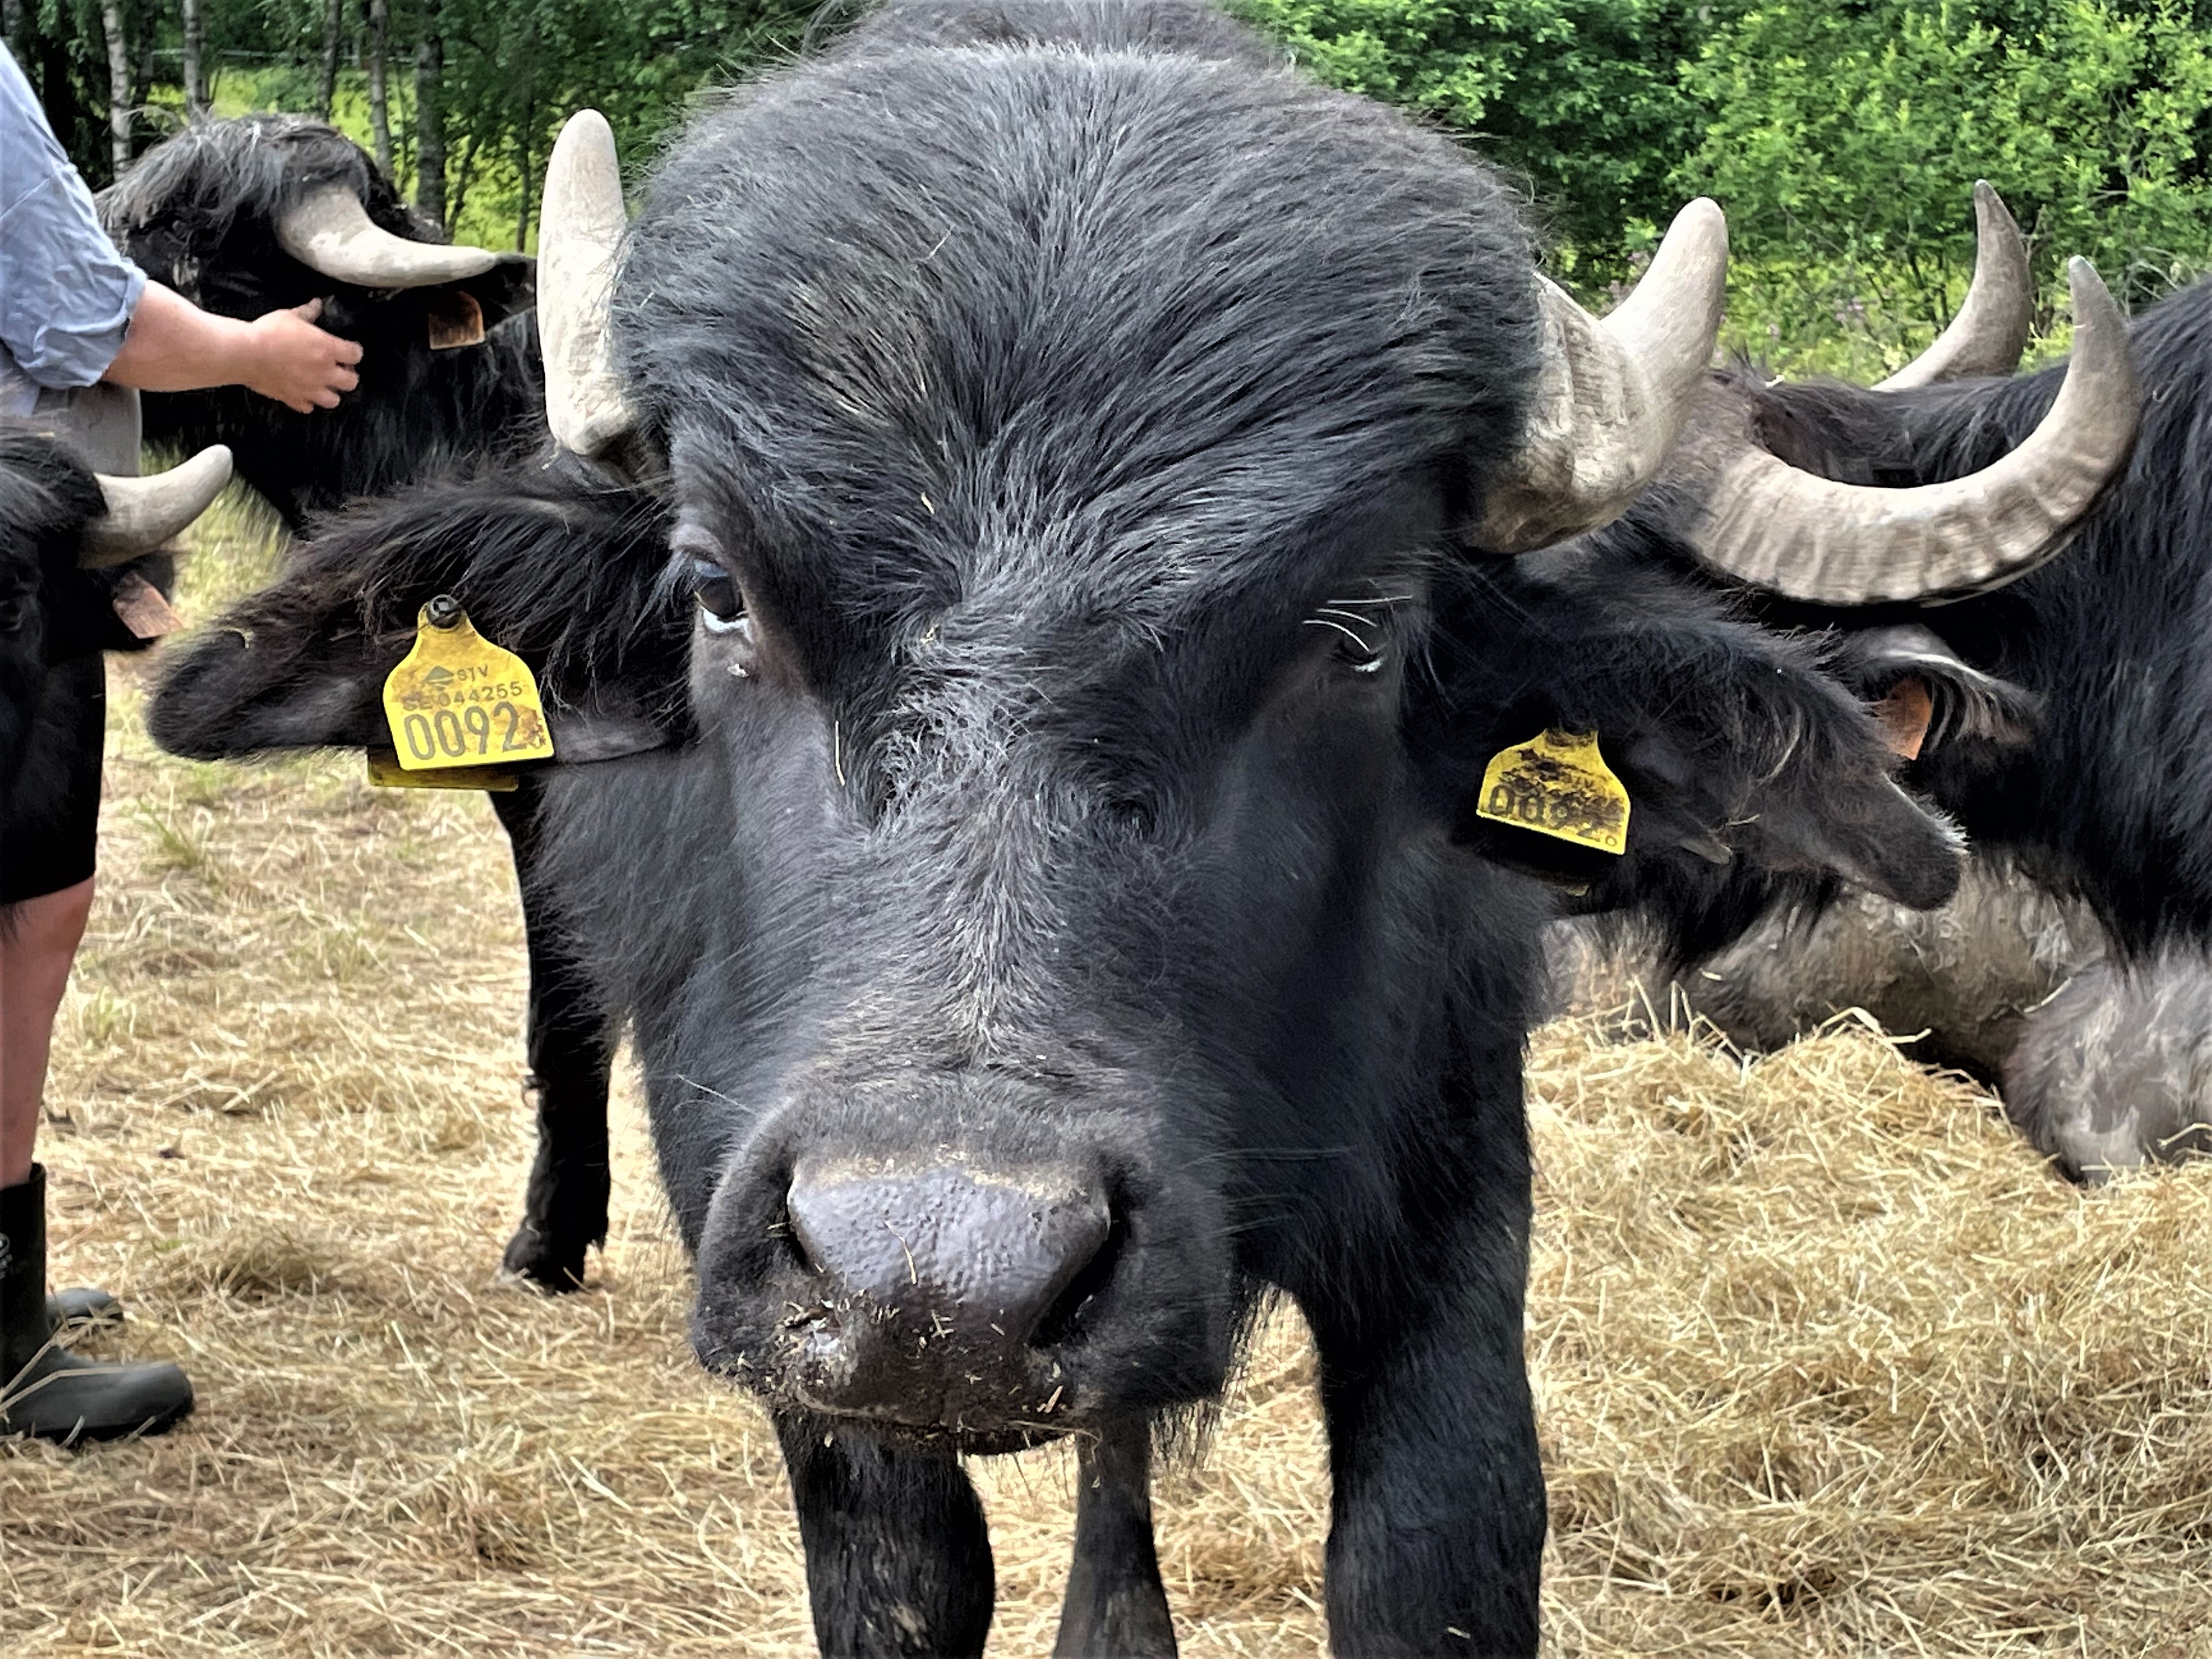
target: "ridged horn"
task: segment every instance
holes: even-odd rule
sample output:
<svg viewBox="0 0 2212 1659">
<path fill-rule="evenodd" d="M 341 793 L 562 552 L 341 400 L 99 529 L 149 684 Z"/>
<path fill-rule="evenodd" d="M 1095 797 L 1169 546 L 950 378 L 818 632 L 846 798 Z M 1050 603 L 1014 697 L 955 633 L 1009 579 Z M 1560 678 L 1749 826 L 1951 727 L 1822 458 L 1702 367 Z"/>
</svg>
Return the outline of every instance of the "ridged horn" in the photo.
<svg viewBox="0 0 2212 1659">
<path fill-rule="evenodd" d="M 316 189 L 277 218 L 276 230 L 280 246 L 304 264 L 335 280 L 371 289 L 394 289 L 425 287 L 459 281 L 482 274 L 498 262 L 498 254 L 478 247 L 416 242 L 384 229 L 371 220 L 360 199 L 347 186 L 334 183 Z"/>
<path fill-rule="evenodd" d="M 2008 454 L 1976 473 L 1953 481 L 1899 489 L 1836 483 L 1793 467 L 1747 440 L 1719 465 L 1683 538 L 1704 564 L 1736 580 L 1791 598 L 1834 607 L 1888 602 L 1933 602 L 1987 591 L 2021 576 L 2053 556 L 2129 457 L 2139 416 L 2137 386 L 2124 317 L 2089 262 L 2076 257 L 2068 266 L 2075 316 L 2075 349 L 2057 397 L 2033 432 Z"/>
<path fill-rule="evenodd" d="M 124 563 L 158 548 L 198 520 L 229 482 L 234 465 L 230 449 L 218 444 L 202 450 L 184 463 L 162 473 L 140 477 L 95 475 L 107 507 L 104 515 L 88 523 L 82 535 L 79 562 L 85 568 L 101 568 Z"/>
<path fill-rule="evenodd" d="M 548 422 L 559 446 L 584 458 L 605 459 L 618 453 L 639 423 L 615 371 L 610 313 L 612 283 L 627 223 L 618 159 L 611 127 L 599 111 L 578 111 L 564 125 L 550 158 L 543 191 L 538 276 L 538 314 L 544 355 Z"/>
<path fill-rule="evenodd" d="M 2010 375 L 2016 368 L 2031 332 L 2034 294 L 2027 243 L 1996 191 L 1984 180 L 1972 187 L 1977 227 L 1977 255 L 1973 276 L 1958 313 L 1927 350 L 1895 374 L 1877 383 L 1875 391 L 1908 391 L 1954 379 Z"/>
<path fill-rule="evenodd" d="M 1543 357 L 1536 396 L 1520 447 L 1491 485 L 1474 542 L 1489 551 L 1504 555 L 1530 551 L 1600 526 L 1617 518 L 1659 471 L 1674 443 L 1712 358 L 1723 300 L 1728 247 L 1725 216 L 1711 199 L 1698 198 L 1678 213 L 1642 281 L 1626 301 L 1601 322 L 1549 282 L 1539 277 Z"/>
</svg>

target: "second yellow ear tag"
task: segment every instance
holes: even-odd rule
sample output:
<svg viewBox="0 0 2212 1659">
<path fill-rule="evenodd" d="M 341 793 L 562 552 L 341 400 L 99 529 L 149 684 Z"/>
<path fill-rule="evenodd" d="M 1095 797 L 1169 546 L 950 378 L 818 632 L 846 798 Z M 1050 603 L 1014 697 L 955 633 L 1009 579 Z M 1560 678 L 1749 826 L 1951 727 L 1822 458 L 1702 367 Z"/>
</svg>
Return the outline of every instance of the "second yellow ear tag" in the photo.
<svg viewBox="0 0 2212 1659">
<path fill-rule="evenodd" d="M 1489 761 L 1482 782 L 1477 815 L 1613 854 L 1624 853 L 1631 804 L 1627 791 L 1601 757 L 1595 736 L 1550 729 L 1528 742 L 1504 750 Z"/>
<path fill-rule="evenodd" d="M 408 655 L 388 676 L 383 690 L 383 702 L 400 769 L 407 771 L 484 766 L 552 757 L 554 751 L 541 699 L 532 672 L 520 658 L 480 636 L 457 601 L 440 594 L 418 613 L 416 639 Z"/>
</svg>

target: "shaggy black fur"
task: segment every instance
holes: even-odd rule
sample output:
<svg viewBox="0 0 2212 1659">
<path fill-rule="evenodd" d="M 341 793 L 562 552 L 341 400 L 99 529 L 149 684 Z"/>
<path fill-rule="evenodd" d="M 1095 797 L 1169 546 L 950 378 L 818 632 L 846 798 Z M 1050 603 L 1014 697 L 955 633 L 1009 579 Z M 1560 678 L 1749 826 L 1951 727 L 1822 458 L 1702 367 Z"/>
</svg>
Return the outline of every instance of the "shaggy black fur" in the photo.
<svg viewBox="0 0 2212 1659">
<path fill-rule="evenodd" d="M 298 544 L 278 585 L 242 602 L 177 655 L 149 716 L 151 736 L 170 752 L 200 758 L 309 746 L 389 746 L 380 698 L 383 682 L 412 644 L 421 605 L 437 592 L 458 598 L 480 631 L 530 662 L 558 732 L 630 720 L 653 730 L 659 741 L 679 740 L 689 732 L 684 680 L 690 629 L 687 596 L 665 592 L 666 508 L 641 492 L 608 489 L 570 462 L 501 476 L 495 491 L 479 483 L 434 485 L 330 520 L 314 539 Z"/>
<path fill-rule="evenodd" d="M 52 792 L 58 781 L 21 775 L 29 734 L 37 720 L 47 672 L 53 665 L 106 650 L 143 649 L 114 613 L 117 585 L 134 573 L 167 589 L 170 568 L 165 555 L 108 570 L 88 571 L 77 567 L 83 529 L 106 509 L 96 479 L 69 447 L 34 430 L 0 422 L 0 805 Z"/>
<path fill-rule="evenodd" d="M 464 586 L 523 637 L 556 610 L 528 596 L 526 571 L 575 572 L 588 656 L 670 617 L 643 597 L 665 559 L 702 605 L 688 641 L 689 743 L 546 775 L 540 882 L 635 1037 L 670 1202 L 699 1267 L 698 1354 L 768 1397 L 784 1438 L 822 1648 L 834 1655 L 979 1652 L 994 1597 L 988 1534 L 957 1457 L 1068 1432 L 1101 1441 L 1062 1650 L 1172 1638 L 1145 1529 L 1143 1435 L 1211 1397 L 1266 1286 L 1295 1297 L 1316 1334 L 1334 1476 L 1328 1613 L 1340 1651 L 1531 1653 L 1545 1507 L 1521 1349 L 1530 1176 L 1518 1077 L 1551 900 L 1504 854 L 1621 902 L 1721 858 L 1864 879 L 1932 902 L 1956 879 L 1954 836 L 1897 791 L 1871 718 L 1805 648 L 1734 621 L 1698 586 L 1591 549 L 1516 562 L 1479 559 L 1461 539 L 1521 423 L 1537 353 L 1532 253 L 1518 215 L 1487 172 L 1400 117 L 1284 73 L 1262 48 L 1187 5 L 1007 4 L 893 7 L 831 53 L 737 94 L 676 146 L 648 191 L 617 299 L 629 380 L 671 461 L 668 507 L 518 469 L 472 492 L 371 511 L 326 562 L 389 570 L 339 592 L 303 568 L 240 614 L 250 643 L 206 645 L 161 696 L 156 732 L 210 750 L 348 740 L 357 675 L 261 638 L 331 638 L 372 591 L 398 619 L 432 581 Z M 1595 729 L 1635 797 L 1630 855 L 1602 872 L 1472 813 L 1488 756 L 1554 723 Z M 1016 1329 L 1000 1329 L 1009 1262 L 1064 1270 Z M 598 683 L 667 688 L 657 650 Z M 261 711 L 244 733 L 214 717 L 216 684 Z M 893 1268 L 872 1290 L 848 1275 L 863 1257 Z"/>
<path fill-rule="evenodd" d="M 408 209 L 360 147 L 324 125 L 297 116 L 264 115 L 195 123 L 147 155 L 100 200 L 110 233 L 149 270 L 210 310 L 243 319 L 320 298 L 323 325 L 363 345 L 359 387 L 335 410 L 299 415 L 237 386 L 144 398 L 146 436 L 188 450 L 221 441 L 232 446 L 239 471 L 297 533 L 309 518 L 422 479 L 467 471 L 533 447 L 544 435 L 540 368 L 527 261 L 516 257 L 456 287 L 382 292 L 335 283 L 291 258 L 276 239 L 278 217 L 310 192 L 335 185 L 353 191 L 380 227 L 412 241 L 440 242 L 441 233 Z M 529 780 L 494 803 L 514 842 L 532 961 L 528 1060 L 543 1131 L 521 1225 L 505 1253 L 506 1267 L 550 1290 L 574 1289 L 605 1227 L 605 1079 L 612 1054 L 532 895 L 537 785 Z M 378 617 L 375 594 L 352 592 L 361 628 L 383 630 L 373 646 L 365 637 L 288 639 L 277 627 L 265 642 L 268 652 L 337 650 L 358 678 L 342 694 L 354 741 L 377 730 L 374 677 L 391 665 L 376 654 L 413 617 Z M 489 327 L 482 343 L 433 350 L 428 337 L 432 313 L 450 312 L 464 295 Z M 559 690 L 575 657 L 559 635 L 585 609 L 550 622 L 519 620 L 532 647 L 550 651 Z M 302 577 L 343 613 L 350 574 L 311 561 Z M 613 746 L 632 743 L 672 705 L 650 692 Z M 594 707 L 594 734 L 562 718 L 556 729 L 567 750 L 609 737 L 605 708 Z M 360 556 L 343 532 L 331 543 L 343 558 Z M 599 600 L 555 586 L 548 599 Z M 193 734 L 178 731 L 172 742 L 190 750 Z M 466 519 L 465 496 L 449 498 Z"/>
<path fill-rule="evenodd" d="M 336 410 L 300 415 L 239 387 L 144 397 L 146 439 L 189 449 L 219 441 L 232 446 L 240 473 L 297 532 L 310 515 L 495 454 L 530 448 L 543 436 L 543 395 L 528 260 L 514 258 L 458 286 L 477 302 L 489 331 L 481 344 L 433 351 L 428 342 L 431 309 L 453 303 L 445 287 L 384 292 L 336 283 L 295 261 L 276 241 L 277 216 L 314 189 L 337 183 L 356 192 L 379 226 L 408 240 L 439 243 L 444 237 L 408 209 L 360 147 L 325 125 L 292 115 L 197 121 L 149 153 L 99 199 L 104 222 L 119 246 L 150 274 L 214 313 L 245 319 L 322 299 L 322 326 L 363 345 L 360 386 Z"/>
</svg>

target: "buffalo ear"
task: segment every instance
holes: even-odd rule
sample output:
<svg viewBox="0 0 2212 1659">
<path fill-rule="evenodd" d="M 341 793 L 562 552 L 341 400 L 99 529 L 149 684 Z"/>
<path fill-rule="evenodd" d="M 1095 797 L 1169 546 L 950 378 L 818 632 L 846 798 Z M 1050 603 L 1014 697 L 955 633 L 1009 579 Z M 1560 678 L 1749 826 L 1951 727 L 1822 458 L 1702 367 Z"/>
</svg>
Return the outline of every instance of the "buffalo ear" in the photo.
<svg viewBox="0 0 2212 1659">
<path fill-rule="evenodd" d="M 1868 708 L 1826 669 L 1811 643 L 1783 638 L 1722 614 L 1710 596 L 1691 592 L 1655 573 L 1626 572 L 1591 561 L 1520 561 L 1529 568 L 1492 576 L 1512 629 L 1505 640 L 1493 621 L 1485 650 L 1458 653 L 1443 670 L 1455 708 L 1445 744 L 1456 755 L 1460 838 L 1488 858 L 1554 878 L 1577 893 L 1585 908 L 1643 907 L 1656 894 L 1695 895 L 1747 877 L 1784 874 L 1839 878 L 1917 908 L 1932 908 L 1951 896 L 1963 869 L 1963 843 L 1953 825 L 1898 787 L 1896 760 Z M 1548 727 L 1596 734 L 1600 752 L 1629 796 L 1626 850 L 1616 856 L 1482 817 L 1479 783 L 1492 755 Z"/>
<path fill-rule="evenodd" d="M 583 485 L 563 466 L 532 465 L 465 483 L 425 486 L 384 499 L 325 526 L 270 586 L 242 600 L 172 653 L 149 711 L 149 732 L 163 749 L 193 758 L 233 757 L 286 749 L 390 747 L 381 696 L 386 679 L 414 645 L 417 613 L 436 594 L 455 596 L 483 636 L 520 655 L 536 678 L 559 763 L 594 762 L 683 741 L 690 734 L 687 680 L 692 606 L 660 580 L 666 558 L 665 507 L 652 497 Z"/>
<path fill-rule="evenodd" d="M 428 343 L 432 351 L 459 349 L 483 344 L 489 330 L 534 305 L 534 260 L 525 256 L 510 254 L 476 277 L 416 290 L 427 312 Z"/>
<path fill-rule="evenodd" d="M 2019 748 L 2032 741 L 2043 714 L 2043 699 L 2034 692 L 1967 665 L 1932 629 L 1913 623 L 1847 631 L 1839 636 L 1830 659 L 1831 670 L 1863 700 L 1873 705 L 1896 751 L 1908 760 L 1918 759 L 1923 751 L 1991 756 L 1991 751 Z"/>
<path fill-rule="evenodd" d="M 503 255 L 493 267 L 477 276 L 453 285 L 455 289 L 468 295 L 478 309 L 483 328 L 489 330 L 512 317 L 535 307 L 535 258 L 520 254 Z"/>
</svg>

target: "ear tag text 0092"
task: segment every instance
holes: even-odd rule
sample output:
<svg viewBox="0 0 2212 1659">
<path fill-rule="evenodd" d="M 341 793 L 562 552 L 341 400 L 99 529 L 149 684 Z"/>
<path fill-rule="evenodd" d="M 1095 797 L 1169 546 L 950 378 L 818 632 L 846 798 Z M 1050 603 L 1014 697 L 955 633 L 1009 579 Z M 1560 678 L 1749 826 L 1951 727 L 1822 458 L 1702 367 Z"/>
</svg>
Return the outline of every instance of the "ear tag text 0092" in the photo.
<svg viewBox="0 0 2212 1659">
<path fill-rule="evenodd" d="M 1549 729 L 1526 743 L 1510 747 L 1493 757 L 1484 771 L 1477 815 L 1616 855 L 1624 853 L 1631 804 L 1627 791 L 1601 757 L 1595 735 Z"/>
<path fill-rule="evenodd" d="M 415 644 L 384 683 L 383 702 L 399 769 L 405 773 L 487 766 L 553 757 L 554 750 L 535 678 L 520 658 L 480 636 L 457 601 L 441 593 L 422 608 Z"/>
</svg>

